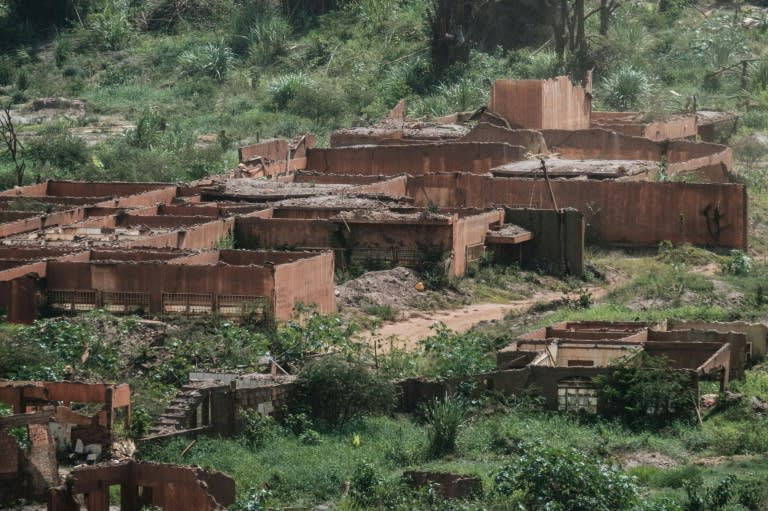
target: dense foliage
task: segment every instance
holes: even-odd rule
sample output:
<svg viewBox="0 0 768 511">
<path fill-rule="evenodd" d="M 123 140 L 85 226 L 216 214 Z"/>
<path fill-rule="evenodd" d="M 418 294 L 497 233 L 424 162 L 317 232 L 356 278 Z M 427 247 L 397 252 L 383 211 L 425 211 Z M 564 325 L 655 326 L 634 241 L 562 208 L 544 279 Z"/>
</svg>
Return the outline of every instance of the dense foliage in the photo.
<svg viewBox="0 0 768 511">
<path fill-rule="evenodd" d="M 494 479 L 495 491 L 510 497 L 512 501 L 531 511 L 547 511 L 551 510 L 574 511 L 619 511 L 636 509 L 639 498 L 638 490 L 633 480 L 619 469 L 608 466 L 600 460 L 589 457 L 574 449 L 560 449 L 530 445 L 523 448 L 524 453 L 496 474 Z"/>
<path fill-rule="evenodd" d="M 306 411 L 312 418 L 330 427 L 336 427 L 365 414 L 387 414 L 394 408 L 396 396 L 394 386 L 389 380 L 378 376 L 359 362 L 350 362 L 339 356 L 325 356 L 304 366 L 300 372 L 291 393 L 290 409 L 295 412 Z"/>
<path fill-rule="evenodd" d="M 694 418 L 697 396 L 695 375 L 685 371 L 677 371 L 672 368 L 668 360 L 662 357 L 651 357 L 642 352 L 636 364 L 617 364 L 605 374 L 597 376 L 594 380 L 598 387 L 598 408 L 601 414 L 607 417 L 623 421 L 629 425 L 640 428 L 655 427 L 664 427 L 676 420 L 685 420 L 690 421 Z"/>
</svg>

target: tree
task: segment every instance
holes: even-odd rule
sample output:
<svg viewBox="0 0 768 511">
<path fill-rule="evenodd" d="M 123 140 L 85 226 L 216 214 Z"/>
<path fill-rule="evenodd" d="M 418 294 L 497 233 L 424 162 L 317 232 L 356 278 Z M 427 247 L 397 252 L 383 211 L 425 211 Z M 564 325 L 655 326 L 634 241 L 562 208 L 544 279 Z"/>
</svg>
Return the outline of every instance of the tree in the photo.
<svg viewBox="0 0 768 511">
<path fill-rule="evenodd" d="M 585 18 L 585 0 L 542 0 L 541 4 L 544 10 L 544 14 L 552 30 L 556 54 L 561 64 L 564 62 L 566 49 L 572 53 L 586 48 Z"/>
<path fill-rule="evenodd" d="M 600 25 L 599 32 L 601 36 L 606 36 L 608 32 L 611 18 L 613 14 L 620 5 L 619 0 L 600 0 L 600 6 L 598 10 L 600 17 Z"/>
<path fill-rule="evenodd" d="M 89 2 L 88 0 L 9 0 L 8 4 L 11 12 L 23 20 L 42 25 L 47 25 L 64 23 L 68 20 L 77 20 L 82 18 L 87 10 Z"/>
<path fill-rule="evenodd" d="M 291 393 L 289 409 L 293 412 L 305 412 L 322 423 L 331 427 L 339 426 L 353 418 L 368 414 L 387 414 L 394 408 L 396 397 L 394 385 L 390 381 L 375 374 L 361 363 L 349 362 L 339 355 L 330 355 L 308 363 L 300 372 Z"/>
<path fill-rule="evenodd" d="M 668 425 L 671 421 L 683 419 L 692 420 L 695 412 L 696 396 L 695 380 L 689 371 L 674 370 L 666 357 L 653 357 L 642 353 L 636 366 L 618 365 L 613 367 L 605 374 L 596 377 L 594 381 L 598 387 L 598 410 L 602 415 L 618 419 L 630 426 L 659 428 Z"/>
<path fill-rule="evenodd" d="M 0 135 L 6 147 L 6 152 L 10 157 L 14 165 L 14 172 L 18 186 L 22 186 L 26 163 L 23 157 L 24 148 L 19 139 L 11 114 L 10 105 L 6 105 L 0 115 Z"/>
<path fill-rule="evenodd" d="M 440 78 L 449 67 L 456 63 L 464 63 L 468 62 L 475 31 L 478 25 L 478 18 L 490 2 L 486 0 L 432 0 L 428 13 L 428 21 L 431 31 L 431 51 L 433 74 L 436 78 Z"/>
</svg>

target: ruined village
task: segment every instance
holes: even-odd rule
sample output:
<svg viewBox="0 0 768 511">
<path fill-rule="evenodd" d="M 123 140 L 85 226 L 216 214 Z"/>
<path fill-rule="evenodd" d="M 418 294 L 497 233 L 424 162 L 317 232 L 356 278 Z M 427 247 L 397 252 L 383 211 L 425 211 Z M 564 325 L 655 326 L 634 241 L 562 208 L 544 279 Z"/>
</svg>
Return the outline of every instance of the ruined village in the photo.
<svg viewBox="0 0 768 511">
<path fill-rule="evenodd" d="M 476 97 L 426 111 L 419 93 L 390 95 L 365 121 L 327 123 L 228 140 L 226 133 L 199 136 L 182 150 L 223 155 L 202 173 L 183 175 L 123 175 L 133 152 L 110 161 L 104 149 L 122 139 L 144 155 L 173 153 L 169 124 L 153 105 L 134 125 L 85 100 L 56 96 L 13 99 L 0 115 L 3 159 L 12 176 L 0 196 L 0 508 L 33 511 L 342 509 L 523 510 L 762 510 L 768 507 L 768 368 L 768 309 L 765 190 L 762 176 L 768 145 L 745 102 L 729 108 L 693 95 L 658 113 L 662 88 L 618 103 L 608 98 L 623 86 L 600 75 L 600 65 L 567 68 L 568 59 L 590 46 L 577 29 L 573 48 L 558 47 L 558 24 L 553 22 L 555 67 L 542 78 L 505 70 L 482 77 Z M 731 20 L 745 33 L 761 35 L 768 12 L 757 6 L 687 2 L 595 2 L 594 31 L 610 38 L 609 24 L 683 23 L 687 16 Z M 266 2 L 254 19 L 265 25 L 306 8 L 319 28 L 341 16 L 362 16 L 364 29 L 406 22 L 411 2 Z M 67 18 L 76 39 L 124 10 L 128 36 L 104 51 L 126 56 L 138 30 L 157 31 L 142 8 L 72 2 L 90 18 Z M 436 0 L 425 12 L 433 30 L 432 72 L 439 70 L 435 45 L 463 46 L 437 22 L 455 25 L 449 0 Z M 703 78 L 745 85 L 762 65 L 762 56 L 720 63 Z M 504 2 L 477 2 L 473 27 L 460 25 L 457 35 L 477 38 Z M 57 141 L 82 151 L 79 176 L 42 149 Z M 274 119 L 290 118 L 293 94 L 283 102 L 270 81 Z M 585 2 L 563 2 L 565 11 L 584 32 Z M 162 20 L 177 23 L 196 10 L 177 2 Z M 287 44 L 259 66 L 283 66 L 294 49 Z M 13 0 L 0 8 L 9 21 L 31 15 Z M 36 127 L 68 117 L 80 119 L 54 133 Z M 0 95 L 23 94 L 18 75 Z M 200 76 L 224 87 L 227 77 L 204 70 Z M 202 31 L 189 20 L 167 34 Z M 196 108 L 218 110 L 202 94 Z M 121 83 L 95 87 L 117 94 Z M 233 2 L 235 14 L 251 3 Z"/>
</svg>

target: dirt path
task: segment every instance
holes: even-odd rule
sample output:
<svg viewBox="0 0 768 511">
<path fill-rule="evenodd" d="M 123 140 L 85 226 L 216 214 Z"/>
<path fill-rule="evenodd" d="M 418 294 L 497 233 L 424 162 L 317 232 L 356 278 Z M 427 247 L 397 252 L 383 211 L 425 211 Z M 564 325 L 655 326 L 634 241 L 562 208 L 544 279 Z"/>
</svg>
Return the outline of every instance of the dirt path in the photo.
<svg viewBox="0 0 768 511">
<path fill-rule="evenodd" d="M 377 342 L 377 351 L 384 354 L 395 347 L 409 351 L 415 350 L 418 346 L 418 341 L 433 334 L 432 326 L 438 322 L 442 322 L 449 328 L 457 332 L 465 332 L 479 322 L 503 319 L 509 312 L 526 310 L 537 303 L 559 300 L 563 298 L 563 292 L 549 291 L 535 294 L 530 298 L 502 304 L 494 303 L 482 303 L 469 305 L 462 308 L 432 311 L 406 311 L 402 320 L 395 322 L 387 322 L 373 332 L 365 332 L 362 336 L 372 342 Z M 608 290 L 604 288 L 587 288 L 595 301 L 605 296 Z"/>
</svg>

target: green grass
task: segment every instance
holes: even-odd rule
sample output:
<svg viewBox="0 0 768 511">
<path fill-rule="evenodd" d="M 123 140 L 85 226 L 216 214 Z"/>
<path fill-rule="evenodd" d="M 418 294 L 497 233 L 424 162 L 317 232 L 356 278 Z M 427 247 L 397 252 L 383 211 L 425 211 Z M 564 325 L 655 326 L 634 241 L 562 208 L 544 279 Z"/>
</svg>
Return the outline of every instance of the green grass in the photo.
<svg viewBox="0 0 768 511">
<path fill-rule="evenodd" d="M 359 463 L 369 462 L 388 485 L 395 485 L 404 470 L 411 469 L 443 471 L 480 476 L 487 492 L 492 488 L 492 475 L 509 462 L 510 458 L 521 454 L 520 445 L 541 444 L 557 448 L 575 447 L 588 455 L 617 464 L 625 454 L 639 451 L 664 455 L 678 463 L 677 467 L 665 469 L 652 466 L 641 466 L 629 470 L 646 492 L 682 499 L 684 495 L 682 488 L 686 481 L 700 479 L 706 482 L 717 482 L 730 472 L 745 480 L 768 476 L 768 463 L 765 458 L 725 461 L 720 465 L 694 466 L 692 462 L 701 457 L 724 454 L 719 444 L 728 436 L 728 428 L 716 421 L 706 421 L 703 429 L 681 424 L 658 433 L 630 431 L 617 424 L 598 420 L 582 421 L 576 417 L 541 411 L 537 406 L 523 402 L 510 408 L 485 408 L 494 404 L 492 400 L 471 414 L 472 418 L 460 429 L 456 454 L 429 461 L 427 454 L 428 439 L 425 427 L 406 417 L 365 419 L 338 432 L 322 434 L 319 445 L 305 445 L 288 432 L 276 437 L 259 448 L 251 448 L 235 439 L 201 438 L 182 458 L 180 454 L 189 441 L 180 439 L 163 446 L 155 446 L 142 453 L 142 458 L 165 462 L 190 463 L 227 472 L 235 478 L 239 494 L 243 494 L 250 488 L 269 487 L 272 494 L 271 506 L 306 506 L 322 502 L 340 502 L 342 484 L 350 479 Z M 748 427 L 751 419 L 732 422 L 733 429 Z M 353 446 L 352 437 L 358 433 L 362 441 L 359 447 Z"/>
</svg>

